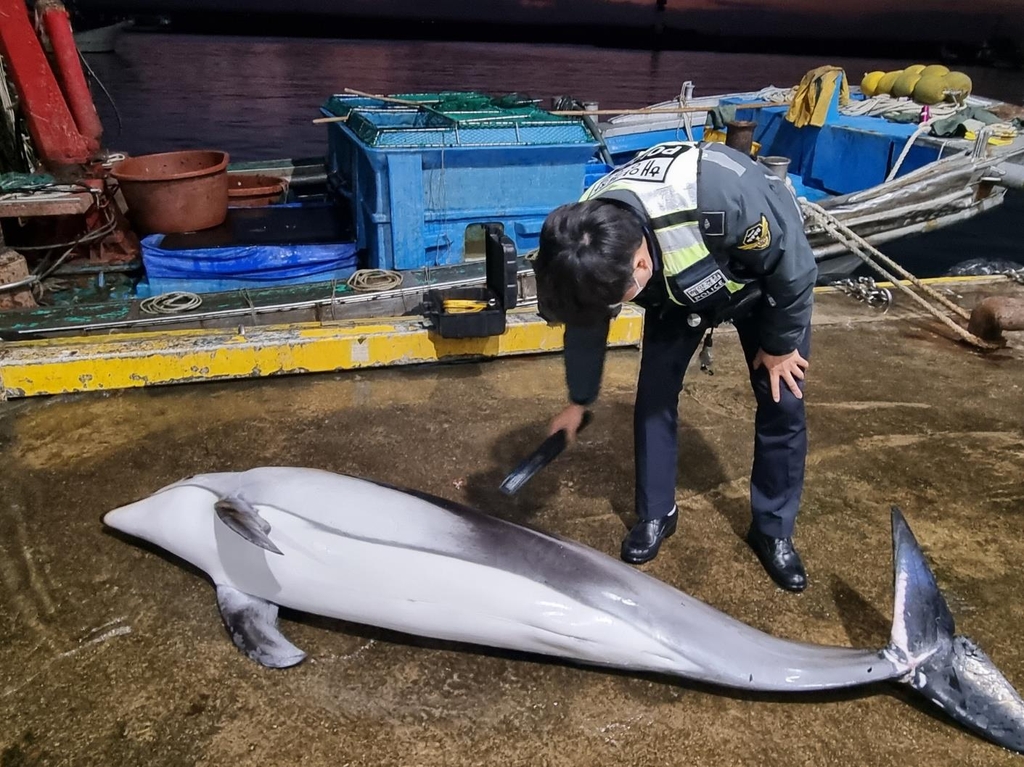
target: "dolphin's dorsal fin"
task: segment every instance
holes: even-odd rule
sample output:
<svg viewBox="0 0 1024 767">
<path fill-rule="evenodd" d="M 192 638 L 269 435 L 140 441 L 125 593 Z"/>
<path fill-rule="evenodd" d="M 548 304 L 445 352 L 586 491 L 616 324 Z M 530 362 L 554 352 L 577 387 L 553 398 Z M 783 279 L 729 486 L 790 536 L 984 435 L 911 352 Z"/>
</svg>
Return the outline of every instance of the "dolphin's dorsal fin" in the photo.
<svg viewBox="0 0 1024 767">
<path fill-rule="evenodd" d="M 214 507 L 218 517 L 225 525 L 252 544 L 279 555 L 284 553 L 269 539 L 270 525 L 256 510 L 251 504 L 236 496 L 218 500 Z"/>
<path fill-rule="evenodd" d="M 226 585 L 217 585 L 217 596 L 220 612 L 234 644 L 248 657 L 264 666 L 272 668 L 286 668 L 299 663 L 307 656 L 283 636 L 277 626 L 278 606 L 261 598 L 246 594 Z"/>
</svg>

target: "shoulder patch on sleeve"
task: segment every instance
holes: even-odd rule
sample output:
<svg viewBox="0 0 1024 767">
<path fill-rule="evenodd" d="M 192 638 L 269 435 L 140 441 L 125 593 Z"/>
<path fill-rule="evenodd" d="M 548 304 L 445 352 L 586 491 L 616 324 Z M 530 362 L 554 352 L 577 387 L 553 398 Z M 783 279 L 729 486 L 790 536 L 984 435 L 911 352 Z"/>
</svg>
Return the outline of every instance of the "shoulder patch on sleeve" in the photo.
<svg viewBox="0 0 1024 767">
<path fill-rule="evenodd" d="M 738 247 L 741 250 L 764 250 L 768 248 L 771 242 L 771 231 L 766 217 L 762 215 L 760 221 L 747 229 L 744 233 L 741 242 Z"/>
<path fill-rule="evenodd" d="M 702 234 L 709 236 L 725 236 L 725 211 L 705 211 L 700 216 L 700 226 Z"/>
</svg>

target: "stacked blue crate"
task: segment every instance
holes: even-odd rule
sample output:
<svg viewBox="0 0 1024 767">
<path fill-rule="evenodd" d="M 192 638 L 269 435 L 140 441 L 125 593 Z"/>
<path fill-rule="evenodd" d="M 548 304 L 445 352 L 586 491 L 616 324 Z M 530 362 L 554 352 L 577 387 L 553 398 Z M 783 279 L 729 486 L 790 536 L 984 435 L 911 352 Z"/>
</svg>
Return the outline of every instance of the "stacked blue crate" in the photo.
<svg viewBox="0 0 1024 767">
<path fill-rule="evenodd" d="M 334 96 L 321 109 L 326 116 L 346 116 L 346 121 L 329 124 L 328 172 L 333 190 L 346 199 L 355 220 L 357 246 L 366 253 L 366 267 L 403 270 L 463 262 L 465 257 L 466 231 L 472 224 L 499 223 L 521 253 L 537 247 L 544 218 L 557 206 L 578 199 L 587 184 L 607 168 L 596 159 L 599 143 L 582 120 L 551 115 L 528 102 L 506 103 L 476 93 L 445 93 L 437 94 L 403 94 L 399 98 L 421 104 L 412 106 L 362 97 Z"/>
</svg>

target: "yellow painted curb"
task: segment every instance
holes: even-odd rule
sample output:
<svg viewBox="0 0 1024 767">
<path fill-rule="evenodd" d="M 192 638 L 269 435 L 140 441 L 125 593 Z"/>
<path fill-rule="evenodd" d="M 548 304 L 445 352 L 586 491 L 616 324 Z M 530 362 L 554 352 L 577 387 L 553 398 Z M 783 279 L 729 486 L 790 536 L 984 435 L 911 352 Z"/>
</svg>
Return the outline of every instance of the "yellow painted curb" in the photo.
<svg viewBox="0 0 1024 767">
<path fill-rule="evenodd" d="M 267 326 L 244 330 L 183 330 L 59 338 L 0 344 L 0 398 L 17 398 L 44 395 L 313 372 L 323 372 L 502 357 L 562 351 L 563 327 L 549 325 L 532 311 L 515 311 L 508 313 L 506 332 L 499 336 L 469 339 L 445 339 L 436 334 L 422 318 L 396 318 Z M 643 319 L 642 310 L 627 305 L 612 323 L 608 346 L 636 346 L 641 342 Z"/>
</svg>

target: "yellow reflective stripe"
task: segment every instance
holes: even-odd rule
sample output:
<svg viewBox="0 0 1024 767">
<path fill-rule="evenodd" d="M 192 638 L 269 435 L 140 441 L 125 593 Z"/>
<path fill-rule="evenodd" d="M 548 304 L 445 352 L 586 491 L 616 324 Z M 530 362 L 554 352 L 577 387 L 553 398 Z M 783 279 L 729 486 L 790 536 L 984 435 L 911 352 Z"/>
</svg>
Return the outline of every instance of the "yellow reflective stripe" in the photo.
<svg viewBox="0 0 1024 767">
<path fill-rule="evenodd" d="M 700 234 L 698 221 L 679 224 L 671 227 L 653 230 L 662 252 L 670 252 L 687 249 L 695 245 L 704 246 L 704 240 Z"/>
<path fill-rule="evenodd" d="M 672 278 L 711 254 L 702 241 L 685 247 L 662 252 L 663 272 L 669 298 L 678 305 L 684 305 L 675 298 L 671 282 Z"/>
<path fill-rule="evenodd" d="M 710 254 L 703 242 L 697 242 L 686 247 L 663 251 L 662 256 L 665 274 L 674 276 L 697 263 Z"/>
<path fill-rule="evenodd" d="M 727 290 L 731 293 L 735 293 L 745 288 L 747 286 L 744 284 L 735 282 L 731 280 L 726 280 L 726 286 Z"/>
</svg>

